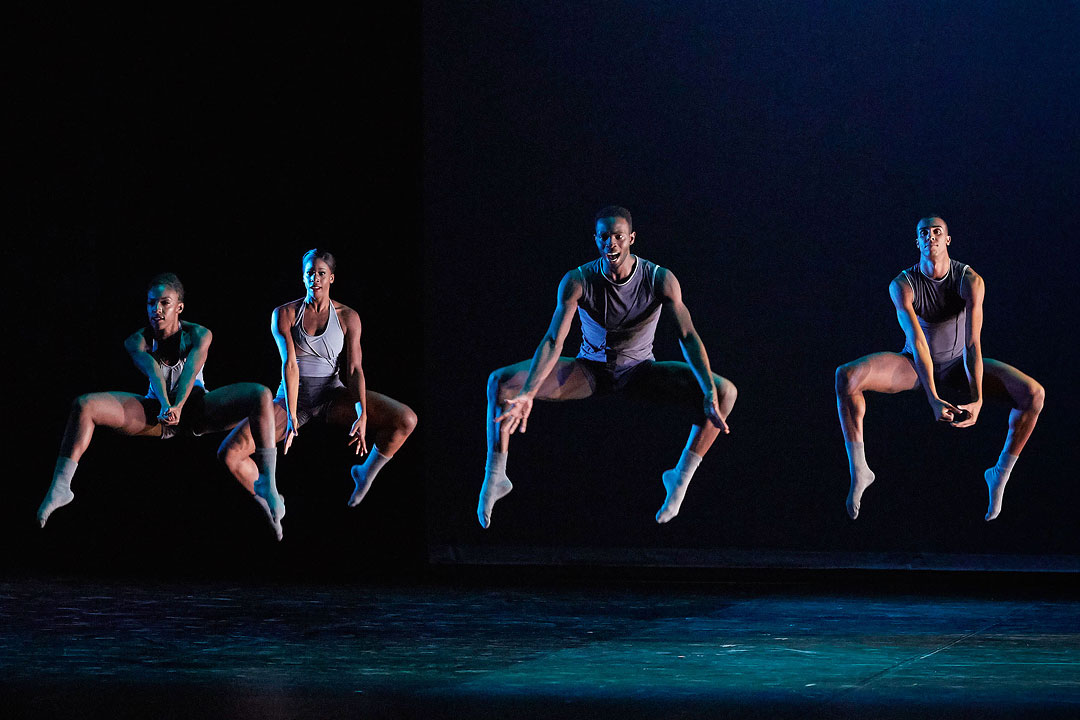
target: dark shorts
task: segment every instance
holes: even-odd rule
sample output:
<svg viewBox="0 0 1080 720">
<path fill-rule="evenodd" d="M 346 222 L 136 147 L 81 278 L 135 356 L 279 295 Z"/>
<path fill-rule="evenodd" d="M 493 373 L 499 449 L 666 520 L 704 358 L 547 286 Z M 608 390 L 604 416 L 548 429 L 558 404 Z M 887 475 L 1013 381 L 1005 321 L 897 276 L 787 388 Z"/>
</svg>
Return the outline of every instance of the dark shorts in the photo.
<svg viewBox="0 0 1080 720">
<path fill-rule="evenodd" d="M 703 393 L 687 364 L 685 373 L 670 373 L 670 364 L 665 363 L 669 370 L 663 370 L 655 361 L 647 360 L 631 365 L 617 366 L 607 363 L 578 357 L 574 360 L 588 376 L 595 395 L 599 396 L 622 393 L 630 397 L 663 406 L 685 408 L 692 422 L 700 423 L 705 421 Z"/>
<path fill-rule="evenodd" d="M 181 434 L 199 435 L 205 432 L 205 388 L 195 386 L 191 391 L 181 413 L 180 423 L 172 426 L 162 425 L 162 439 L 169 439 Z M 161 410 L 160 402 L 154 398 L 143 398 L 142 403 L 147 424 L 151 425 L 158 422 L 158 416 Z"/>
<path fill-rule="evenodd" d="M 963 357 L 962 355 L 946 363 L 934 366 L 934 382 L 939 397 L 953 404 L 963 404 L 970 403 L 972 399 L 969 382 L 966 371 Z M 914 359 L 911 353 L 904 352 L 900 353 L 909 360 L 914 368 Z M 914 389 L 918 389 L 922 387 L 921 381 L 918 381 Z"/>
</svg>

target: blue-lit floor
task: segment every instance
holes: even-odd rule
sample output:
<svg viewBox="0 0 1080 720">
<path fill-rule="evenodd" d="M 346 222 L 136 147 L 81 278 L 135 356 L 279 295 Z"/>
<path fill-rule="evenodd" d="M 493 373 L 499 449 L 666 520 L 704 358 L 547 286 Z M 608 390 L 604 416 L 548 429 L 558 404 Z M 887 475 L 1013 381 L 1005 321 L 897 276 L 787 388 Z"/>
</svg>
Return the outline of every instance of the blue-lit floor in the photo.
<svg viewBox="0 0 1080 720">
<path fill-rule="evenodd" d="M 466 589 L 434 585 L 426 587 L 150 585 L 23 580 L 0 583 L 0 686 L 6 717 L 437 717 L 827 717 L 1080 717 L 1080 603 L 1065 599 L 1009 600 L 963 597 L 816 595 L 653 586 L 643 589 Z"/>
</svg>

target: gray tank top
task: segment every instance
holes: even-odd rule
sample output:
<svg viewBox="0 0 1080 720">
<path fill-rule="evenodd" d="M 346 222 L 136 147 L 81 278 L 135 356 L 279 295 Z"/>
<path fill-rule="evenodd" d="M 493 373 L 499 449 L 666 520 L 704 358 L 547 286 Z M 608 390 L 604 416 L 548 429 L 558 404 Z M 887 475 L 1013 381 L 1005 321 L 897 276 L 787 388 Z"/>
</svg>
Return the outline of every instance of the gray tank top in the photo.
<svg viewBox="0 0 1080 720">
<path fill-rule="evenodd" d="M 331 301 L 328 323 L 321 335 L 314 336 L 307 334 L 303 329 L 302 321 L 306 303 L 302 303 L 292 327 L 292 334 L 300 377 L 329 377 L 338 373 L 340 356 L 344 346 L 344 332 L 341 326 L 334 306 Z"/>
<path fill-rule="evenodd" d="M 951 259 L 949 272 L 942 278 L 937 280 L 925 276 L 917 264 L 901 273 L 913 291 L 913 307 L 928 344 L 934 365 L 950 362 L 963 355 L 966 338 L 966 303 L 961 294 L 964 273 L 969 266 Z M 914 354 L 914 350 L 909 340 L 902 351 Z"/>
<path fill-rule="evenodd" d="M 662 306 L 662 300 L 656 292 L 655 281 L 659 266 L 637 256 L 634 271 L 628 279 L 617 284 L 601 273 L 602 257 L 575 269 L 584 287 L 578 310 L 582 331 L 582 345 L 577 357 L 607 363 L 620 368 L 653 359 L 653 341 Z"/>
<path fill-rule="evenodd" d="M 150 353 L 155 359 L 162 371 L 164 378 L 166 391 L 170 396 L 169 402 L 175 398 L 175 393 L 188 358 L 190 348 L 181 346 L 179 359 L 174 365 L 169 365 L 158 355 L 159 347 L 157 339 L 150 335 L 151 345 Z M 194 379 L 193 387 L 205 388 L 202 368 Z M 145 397 L 163 402 L 155 392 L 151 384 Z"/>
</svg>

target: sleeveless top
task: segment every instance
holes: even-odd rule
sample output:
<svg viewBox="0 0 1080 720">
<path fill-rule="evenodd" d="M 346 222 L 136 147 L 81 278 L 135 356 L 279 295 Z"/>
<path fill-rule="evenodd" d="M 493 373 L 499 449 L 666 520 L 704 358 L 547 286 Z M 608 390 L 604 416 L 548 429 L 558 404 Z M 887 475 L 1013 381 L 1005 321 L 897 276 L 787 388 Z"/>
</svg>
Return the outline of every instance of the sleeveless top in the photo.
<svg viewBox="0 0 1080 720">
<path fill-rule="evenodd" d="M 631 277 L 617 284 L 602 273 L 602 257 L 575 269 L 584 288 L 578 309 L 582 332 L 582 344 L 577 357 L 602 362 L 619 367 L 629 366 L 654 358 L 652 350 L 655 333 L 662 306 L 662 300 L 656 291 L 655 281 L 659 266 L 637 256 Z"/>
<path fill-rule="evenodd" d="M 343 387 L 338 376 L 340 358 L 344 347 L 345 334 L 332 301 L 327 326 L 320 335 L 310 335 L 303 330 L 303 315 L 307 304 L 302 302 L 291 331 L 299 373 L 298 404 L 301 408 L 320 403 L 323 391 L 331 387 Z M 287 395 L 283 378 L 277 392 L 277 397 L 282 398 Z"/>
<path fill-rule="evenodd" d="M 926 276 L 917 264 L 901 273 L 913 291 L 913 307 L 928 344 L 932 360 L 935 365 L 947 363 L 963 355 L 966 338 L 966 302 L 961 294 L 964 274 L 969 266 L 951 259 L 949 270 L 943 278 L 936 280 Z M 905 345 L 903 352 L 915 354 L 909 339 Z"/>
<path fill-rule="evenodd" d="M 145 329 L 144 335 L 151 343 L 150 353 L 154 358 L 161 369 L 164 376 L 166 392 L 170 395 L 168 402 L 175 398 L 175 393 L 188 358 L 189 348 L 180 347 L 180 359 L 174 364 L 169 366 L 159 355 L 159 342 L 152 334 L 149 329 Z M 202 368 L 194 379 L 193 387 L 205 388 Z M 162 401 L 155 392 L 151 383 L 145 398 Z M 180 340 L 183 340 L 182 329 Z"/>
</svg>

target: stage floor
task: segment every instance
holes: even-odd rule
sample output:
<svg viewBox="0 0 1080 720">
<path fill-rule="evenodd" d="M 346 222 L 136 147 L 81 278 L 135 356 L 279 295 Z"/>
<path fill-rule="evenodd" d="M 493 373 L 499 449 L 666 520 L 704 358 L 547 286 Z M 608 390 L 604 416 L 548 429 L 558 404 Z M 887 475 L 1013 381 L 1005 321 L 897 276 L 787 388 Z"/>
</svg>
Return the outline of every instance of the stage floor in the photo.
<svg viewBox="0 0 1080 720">
<path fill-rule="evenodd" d="M 0 697 L 5 718 L 195 718 L 392 717 L 397 718 L 664 717 L 1080 717 L 1080 602 L 1060 597 L 1009 599 L 963 596 L 821 594 L 781 588 L 689 585 L 540 586 L 408 585 L 395 587 L 128 583 L 51 579 L 9 579 L 0 583 Z"/>
</svg>

